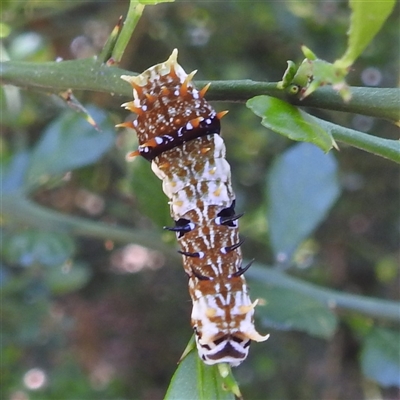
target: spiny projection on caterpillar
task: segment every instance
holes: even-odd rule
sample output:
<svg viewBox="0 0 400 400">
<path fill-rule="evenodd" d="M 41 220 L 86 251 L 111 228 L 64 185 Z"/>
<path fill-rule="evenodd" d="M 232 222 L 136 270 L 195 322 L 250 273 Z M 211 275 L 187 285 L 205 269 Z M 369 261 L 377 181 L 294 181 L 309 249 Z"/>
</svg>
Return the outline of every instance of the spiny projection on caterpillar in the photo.
<svg viewBox="0 0 400 400">
<path fill-rule="evenodd" d="M 138 116 L 136 120 L 116 125 L 135 129 L 139 143 L 138 149 L 127 155 L 128 160 L 139 155 L 150 161 L 153 171 L 162 181 L 163 191 L 169 199 L 171 215 L 175 222 L 175 226 L 164 228 L 176 233 L 183 259 L 184 269 L 189 279 L 189 291 L 193 304 L 191 319 L 200 358 L 207 364 L 227 363 L 237 367 L 247 356 L 251 339 L 258 342 L 268 339 L 269 335 L 261 336 L 254 327 L 254 309 L 258 301 L 251 302 L 244 275 L 251 263 L 243 267 L 238 228 L 238 219 L 243 215 L 235 213 L 235 197 L 231 186 L 230 167 L 225 158 L 225 146 L 220 134 L 220 120 L 227 112 L 217 113 L 204 98 L 209 85 L 198 91 L 191 82 L 196 71 L 187 74 L 177 62 L 176 48 L 167 61 L 153 66 L 137 76 L 121 76 L 132 85 L 134 100 L 121 105 Z"/>
</svg>

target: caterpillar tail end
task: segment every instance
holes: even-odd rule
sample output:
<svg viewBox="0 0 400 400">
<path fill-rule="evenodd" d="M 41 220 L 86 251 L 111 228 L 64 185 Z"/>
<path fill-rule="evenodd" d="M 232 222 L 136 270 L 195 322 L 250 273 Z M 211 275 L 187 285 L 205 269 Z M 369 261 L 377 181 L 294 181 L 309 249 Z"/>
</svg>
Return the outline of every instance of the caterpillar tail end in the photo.
<svg viewBox="0 0 400 400">
<path fill-rule="evenodd" d="M 259 334 L 255 329 L 254 331 L 246 333 L 246 336 L 250 339 L 257 342 L 262 342 L 267 340 L 270 336 L 270 334 L 264 335 Z"/>
</svg>

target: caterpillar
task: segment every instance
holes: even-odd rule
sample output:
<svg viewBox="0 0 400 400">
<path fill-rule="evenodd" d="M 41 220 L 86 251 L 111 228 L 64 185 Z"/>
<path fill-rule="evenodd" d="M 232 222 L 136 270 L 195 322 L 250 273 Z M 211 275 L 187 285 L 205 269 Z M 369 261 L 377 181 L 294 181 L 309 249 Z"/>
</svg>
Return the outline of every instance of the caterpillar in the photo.
<svg viewBox="0 0 400 400">
<path fill-rule="evenodd" d="M 187 74 L 177 62 L 178 52 L 175 48 L 167 61 L 153 66 L 137 76 L 120 76 L 133 87 L 133 100 L 121 106 L 137 115 L 137 119 L 116 126 L 131 128 L 137 132 L 139 148 L 127 155 L 127 161 L 139 155 L 151 162 L 152 170 L 162 181 L 163 191 L 169 199 L 171 215 L 175 222 L 174 226 L 164 228 L 176 233 L 183 259 L 184 269 L 189 279 L 189 292 L 193 303 L 191 322 L 195 334 L 196 344 L 200 358 L 207 364 L 226 363 L 237 367 L 247 356 L 251 340 L 259 342 L 267 339 L 270 335 L 262 336 L 255 330 L 253 316 L 258 300 L 251 302 L 243 273 L 252 265 L 242 266 L 241 243 L 238 231 L 238 219 L 243 215 L 235 213 L 235 197 L 231 186 L 230 167 L 225 158 L 225 146 L 220 134 L 220 120 L 227 112 L 216 112 L 206 100 L 204 96 L 210 84 L 198 91 L 191 82 L 196 71 Z"/>
</svg>

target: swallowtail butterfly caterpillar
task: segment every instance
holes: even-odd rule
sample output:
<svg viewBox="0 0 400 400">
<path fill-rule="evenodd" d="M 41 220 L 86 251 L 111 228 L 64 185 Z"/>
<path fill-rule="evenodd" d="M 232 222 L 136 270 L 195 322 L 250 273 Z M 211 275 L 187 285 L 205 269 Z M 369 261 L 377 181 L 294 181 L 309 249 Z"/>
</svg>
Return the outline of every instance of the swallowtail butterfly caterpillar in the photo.
<svg viewBox="0 0 400 400">
<path fill-rule="evenodd" d="M 238 230 L 238 220 L 242 214 L 235 214 L 235 197 L 231 186 L 230 167 L 225 158 L 225 146 L 220 134 L 220 120 L 226 112 L 217 113 L 204 98 L 209 85 L 198 91 L 191 82 L 196 70 L 188 75 L 177 62 L 176 48 L 167 61 L 151 67 L 138 76 L 122 76 L 133 88 L 134 100 L 121 105 L 137 115 L 137 119 L 116 126 L 133 128 L 138 134 L 139 148 L 126 156 L 128 160 L 139 155 L 150 161 L 154 172 L 162 181 L 163 191 L 169 199 L 171 214 L 176 226 L 165 228 L 176 233 L 183 257 L 184 268 L 189 280 L 189 290 L 193 305 L 191 321 L 200 358 L 207 364 L 226 363 L 236 367 L 246 358 L 251 340 L 264 341 L 270 335 L 262 336 L 255 330 L 253 316 L 257 301 L 251 302 L 243 273 L 249 268 L 250 264 L 243 267 Z"/>
</svg>

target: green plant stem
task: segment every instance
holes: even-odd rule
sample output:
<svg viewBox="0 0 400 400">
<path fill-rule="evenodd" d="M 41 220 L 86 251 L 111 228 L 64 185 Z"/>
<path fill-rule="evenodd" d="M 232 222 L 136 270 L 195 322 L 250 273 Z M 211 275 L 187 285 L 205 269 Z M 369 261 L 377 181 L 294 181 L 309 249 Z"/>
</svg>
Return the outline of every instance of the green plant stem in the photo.
<svg viewBox="0 0 400 400">
<path fill-rule="evenodd" d="M 255 96 L 264 94 L 274 96 L 298 106 L 313 107 L 355 113 L 398 121 L 400 106 L 400 89 L 394 88 L 373 88 L 351 87 L 352 99 L 346 104 L 342 99 L 331 87 L 322 87 L 302 101 L 282 90 L 278 89 L 276 83 L 262 82 L 247 80 L 238 81 L 213 81 L 206 98 L 215 101 L 244 102 Z M 108 67 L 93 59 L 38 63 L 13 61 L 0 62 L 0 81 L 4 84 L 10 84 L 28 89 L 44 90 L 53 93 L 57 93 L 66 89 L 99 91 L 126 96 L 132 96 L 131 86 L 119 79 L 121 75 L 135 75 L 134 73 L 114 67 Z M 199 81 L 195 83 L 200 87 L 209 82 Z"/>
<path fill-rule="evenodd" d="M 350 87 L 352 97 L 349 102 L 344 102 L 341 96 L 330 86 L 320 87 L 308 97 L 301 101 L 298 97 L 278 88 L 276 83 L 258 82 L 247 80 L 241 80 L 239 81 L 213 81 L 207 95 L 208 100 L 243 102 L 255 96 L 266 94 L 286 101 L 297 106 L 319 108 L 360 114 L 397 121 L 400 119 L 400 89 L 394 88 L 380 88 Z M 196 83 L 201 87 L 208 82 L 202 81 Z"/>
<path fill-rule="evenodd" d="M 357 311 L 371 317 L 391 320 L 396 322 L 400 322 L 400 302 L 388 301 L 375 298 L 343 293 L 326 288 L 322 288 L 315 285 L 290 276 L 273 268 L 269 268 L 260 264 L 253 264 L 251 268 L 246 273 L 246 277 L 262 282 L 268 285 L 280 287 L 292 290 L 312 297 L 333 309 L 337 308 L 347 310 Z"/>
<path fill-rule="evenodd" d="M 400 120 L 400 88 L 382 88 L 360 87 L 350 87 L 350 91 L 352 96 L 349 102 L 344 102 L 339 93 L 329 86 L 324 86 L 315 91 L 312 95 L 302 100 L 291 96 L 285 99 L 292 104 L 299 106 L 320 108 L 329 110 L 340 111 L 364 115 L 391 120 L 397 122 Z"/>
<path fill-rule="evenodd" d="M 163 242 L 160 235 L 156 235 L 153 231 L 129 229 L 119 226 L 115 226 L 78 217 L 63 214 L 59 212 L 40 206 L 24 196 L 11 194 L 2 196 L 1 211 L 4 224 L 11 223 L 22 226 L 30 226 L 38 229 L 59 232 L 66 232 L 71 235 L 89 237 L 105 240 L 110 240 L 120 243 L 135 243 L 152 248 L 177 259 L 175 250 Z"/>
<path fill-rule="evenodd" d="M 129 73 L 128 71 L 114 67 L 109 67 L 94 59 L 75 60 L 69 61 L 37 63 L 29 62 L 14 62 L 12 61 L 0 63 L 0 81 L 4 84 L 9 84 L 30 90 L 36 90 L 45 91 L 51 93 L 58 93 L 69 88 L 73 90 L 85 90 L 103 92 L 128 96 L 132 96 L 132 89 L 120 79 L 121 75 Z"/>
<path fill-rule="evenodd" d="M 121 32 L 121 31 L 123 24 L 122 17 L 120 17 L 120 18 L 110 34 L 103 48 L 100 53 L 99 53 L 97 58 L 98 62 L 103 63 L 111 62 L 112 61 L 115 65 L 115 61 L 112 57 L 113 52 L 115 47 L 115 45 Z"/>
<path fill-rule="evenodd" d="M 400 163 L 400 141 L 381 138 L 335 124 L 318 118 L 314 117 L 317 123 L 323 127 L 326 130 L 331 133 L 335 140 L 355 147 L 368 152 L 385 158 L 395 162 Z"/>
<path fill-rule="evenodd" d="M 30 89 L 38 89 L 53 92 L 59 92 L 68 88 L 83 90 L 99 91 L 128 96 L 132 95 L 132 88 L 120 79 L 121 75 L 131 73 L 122 69 L 107 66 L 93 59 L 84 60 L 41 63 L 14 62 L 10 61 L 0 63 L 0 78 L 2 82 Z M 399 120 L 400 98 L 400 89 L 351 88 L 352 100 L 346 104 L 332 88 L 324 87 L 319 89 L 306 99 L 302 101 L 277 88 L 276 83 L 255 82 L 250 80 L 241 81 L 213 81 L 207 95 L 209 100 L 244 101 L 256 95 L 266 94 L 286 100 L 296 105 L 359 113 L 372 116 Z M 400 163 L 400 145 L 397 141 L 380 138 L 337 125 L 319 119 L 318 122 L 331 132 L 336 140 Z M 200 87 L 206 82 L 198 82 Z"/>
<path fill-rule="evenodd" d="M 174 248 L 162 242 L 159 236 L 149 231 L 122 228 L 73 216 L 64 215 L 56 211 L 47 209 L 22 196 L 21 195 L 3 195 L 2 202 L 2 211 L 3 223 L 11 222 L 40 229 L 66 232 L 72 235 L 91 237 L 104 240 L 112 240 L 119 243 L 129 243 L 133 242 L 159 251 L 167 255 L 169 259 L 181 264 L 181 258 L 176 252 Z M 327 288 L 322 288 L 295 278 L 291 277 L 284 273 L 260 264 L 253 265 L 245 275 L 251 279 L 255 279 L 269 285 L 287 288 L 310 296 L 326 304 L 331 307 L 360 312 L 371 317 L 385 319 L 400 322 L 400 303 L 338 292 Z"/>
<path fill-rule="evenodd" d="M 125 50 L 132 36 L 134 30 L 143 12 L 145 5 L 139 3 L 135 0 L 131 0 L 126 18 L 123 25 L 120 35 L 119 35 L 113 51 L 112 53 L 112 57 L 117 64 L 119 64 L 121 60 Z"/>
</svg>

